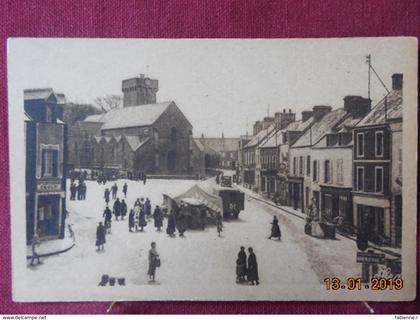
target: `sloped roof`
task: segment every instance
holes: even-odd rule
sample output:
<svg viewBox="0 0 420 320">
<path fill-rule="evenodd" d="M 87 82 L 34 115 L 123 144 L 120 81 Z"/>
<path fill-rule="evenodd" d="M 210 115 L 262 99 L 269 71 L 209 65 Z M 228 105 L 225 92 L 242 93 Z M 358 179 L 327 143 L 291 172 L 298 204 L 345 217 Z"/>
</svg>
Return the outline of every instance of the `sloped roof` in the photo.
<svg viewBox="0 0 420 320">
<path fill-rule="evenodd" d="M 141 147 L 147 143 L 150 139 L 150 137 L 148 137 L 141 139 L 137 136 L 127 136 L 126 134 L 125 138 L 131 149 L 134 151 L 138 150 Z"/>
<path fill-rule="evenodd" d="M 100 121 L 104 123 L 101 128 L 102 130 L 145 126 L 153 124 L 168 107 L 175 102 L 169 101 L 160 103 L 135 106 L 113 109 L 104 114 Z"/>
<path fill-rule="evenodd" d="M 96 114 L 94 115 L 90 115 L 86 117 L 83 121 L 86 122 L 101 122 L 102 117 L 103 119 L 104 114 Z"/>
<path fill-rule="evenodd" d="M 41 88 L 39 89 L 28 89 L 24 90 L 24 100 L 47 100 L 53 93 L 57 100 L 58 105 L 59 104 L 66 104 L 65 95 L 61 93 L 55 93 L 52 88 Z"/>
<path fill-rule="evenodd" d="M 381 124 L 385 123 L 385 118 L 389 120 L 402 118 L 403 110 L 403 101 L 402 92 L 399 90 L 392 90 L 389 94 L 376 104 L 374 108 L 355 126 L 360 127 Z M 386 111 L 386 118 L 385 115 L 385 109 Z"/>
<path fill-rule="evenodd" d="M 264 148 L 272 148 L 281 145 L 283 142 L 282 138 L 282 134 L 289 131 L 298 132 L 302 132 L 307 128 L 308 128 L 312 121 L 312 119 L 311 118 L 302 123 L 302 120 L 301 120 L 290 123 L 287 127 L 280 130 L 279 130 L 274 134 L 265 142 L 259 147 Z"/>
<path fill-rule="evenodd" d="M 24 114 L 24 121 L 33 121 L 33 120 L 25 111 Z"/>
<path fill-rule="evenodd" d="M 238 150 L 239 146 L 239 143 L 240 139 L 238 138 L 198 138 L 198 139 L 205 149 L 210 149 L 217 153 L 219 153 L 225 151 L 234 151 Z"/>
<path fill-rule="evenodd" d="M 318 121 L 314 122 L 312 126 L 300 137 L 297 140 L 292 147 L 301 147 L 315 145 L 326 133 L 330 132 L 333 127 L 347 114 L 343 107 L 329 112 L 326 114 Z"/>
<path fill-rule="evenodd" d="M 262 130 L 257 134 L 244 146 L 245 148 L 250 147 L 252 147 L 258 145 L 266 139 L 269 134 L 273 133 L 272 132 L 275 128 L 275 124 L 273 124 L 266 128 L 267 129 Z"/>
<path fill-rule="evenodd" d="M 197 147 L 200 151 L 204 151 L 204 147 L 200 140 L 201 139 L 193 139 L 193 141 Z"/>
</svg>

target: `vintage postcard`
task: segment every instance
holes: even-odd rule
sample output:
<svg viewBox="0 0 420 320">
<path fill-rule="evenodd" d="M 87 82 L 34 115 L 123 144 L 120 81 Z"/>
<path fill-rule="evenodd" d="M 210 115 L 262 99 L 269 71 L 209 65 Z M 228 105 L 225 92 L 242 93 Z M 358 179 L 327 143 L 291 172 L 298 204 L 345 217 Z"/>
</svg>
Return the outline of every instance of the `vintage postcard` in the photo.
<svg viewBox="0 0 420 320">
<path fill-rule="evenodd" d="M 384 38 L 312 39 L 91 39 L 13 38 L 8 40 L 8 72 L 13 300 L 18 301 L 241 300 L 266 300 L 407 301 L 415 298 L 416 286 L 417 138 L 417 38 Z"/>
</svg>

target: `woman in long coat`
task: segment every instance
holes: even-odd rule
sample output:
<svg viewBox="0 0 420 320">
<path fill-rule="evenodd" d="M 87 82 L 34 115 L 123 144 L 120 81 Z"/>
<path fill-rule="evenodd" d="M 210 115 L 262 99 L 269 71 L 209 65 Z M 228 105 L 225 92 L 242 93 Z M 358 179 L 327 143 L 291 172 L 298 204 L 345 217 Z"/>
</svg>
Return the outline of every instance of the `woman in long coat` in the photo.
<svg viewBox="0 0 420 320">
<path fill-rule="evenodd" d="M 175 216 L 173 211 L 172 208 L 168 216 L 168 223 L 167 227 L 166 232 L 170 237 L 173 237 L 175 232 L 176 225 L 175 224 Z"/>
<path fill-rule="evenodd" d="M 157 227 L 157 231 L 161 231 L 161 229 L 163 225 L 163 214 L 159 206 L 156 206 L 153 215 L 154 221 L 154 225 L 156 229 Z"/>
<path fill-rule="evenodd" d="M 147 224 L 146 218 L 145 214 L 144 209 L 140 209 L 139 218 L 139 223 L 140 231 L 143 231 L 143 229 Z"/>
<path fill-rule="evenodd" d="M 150 199 L 148 198 L 146 198 L 145 203 L 145 213 L 147 218 L 149 219 L 151 215 L 151 206 Z"/>
<path fill-rule="evenodd" d="M 245 249 L 242 245 L 238 254 L 238 257 L 236 262 L 236 266 L 237 282 L 241 282 L 245 280 L 245 277 L 247 273 L 247 258 L 246 254 Z"/>
<path fill-rule="evenodd" d="M 149 278 L 149 280 L 154 281 L 155 281 L 155 274 L 156 268 L 160 266 L 160 262 L 159 255 L 156 249 L 156 243 L 154 242 L 151 243 L 151 248 L 149 251 L 148 260 L 149 266 L 147 274 L 148 274 Z"/>
<path fill-rule="evenodd" d="M 251 247 L 247 250 L 249 251 L 248 262 L 248 266 L 247 279 L 250 283 L 252 285 L 257 284 L 255 285 L 259 285 L 258 265 L 256 257 L 253 251 L 252 247 Z"/>
<path fill-rule="evenodd" d="M 185 213 L 184 210 L 185 207 L 182 203 L 180 207 L 178 210 L 176 217 L 176 228 L 178 229 L 179 235 L 180 237 L 184 237 L 184 232 L 186 231 L 188 222 L 188 218 Z"/>
<path fill-rule="evenodd" d="M 121 202 L 120 206 L 121 218 L 123 220 L 127 213 L 127 205 L 125 201 L 124 202 L 124 198 Z"/>
<path fill-rule="evenodd" d="M 277 217 L 275 215 L 274 218 L 271 224 L 272 224 L 271 230 L 271 234 L 269 238 L 269 239 L 274 238 L 278 238 L 280 241 L 281 237 L 281 234 Z"/>
<path fill-rule="evenodd" d="M 131 209 L 129 215 L 128 223 L 129 227 L 129 232 L 133 232 L 132 228 L 135 227 L 135 213 L 133 209 Z"/>
<path fill-rule="evenodd" d="M 106 188 L 104 192 L 104 197 L 106 204 L 108 204 L 110 200 L 110 192 L 108 188 Z"/>
</svg>

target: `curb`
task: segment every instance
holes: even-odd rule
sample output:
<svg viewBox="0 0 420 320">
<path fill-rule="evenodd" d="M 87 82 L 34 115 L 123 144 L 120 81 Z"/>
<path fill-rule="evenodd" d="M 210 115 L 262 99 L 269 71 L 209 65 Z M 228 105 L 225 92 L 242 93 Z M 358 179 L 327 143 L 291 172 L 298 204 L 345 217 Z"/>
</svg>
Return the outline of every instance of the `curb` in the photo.
<svg viewBox="0 0 420 320">
<path fill-rule="evenodd" d="M 72 249 L 75 245 L 75 243 L 73 243 L 70 247 L 66 248 L 65 249 L 52 252 L 41 254 L 40 254 L 37 256 L 41 258 L 43 257 L 47 257 L 64 253 Z M 26 256 L 27 260 L 32 259 L 33 256 L 32 255 L 30 256 Z"/>
</svg>

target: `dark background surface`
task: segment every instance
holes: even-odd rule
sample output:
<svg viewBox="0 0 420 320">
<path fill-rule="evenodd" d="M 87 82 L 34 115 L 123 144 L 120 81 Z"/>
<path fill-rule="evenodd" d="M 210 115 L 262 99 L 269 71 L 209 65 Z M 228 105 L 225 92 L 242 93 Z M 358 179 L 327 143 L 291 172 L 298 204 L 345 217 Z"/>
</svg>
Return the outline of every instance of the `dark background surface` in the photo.
<svg viewBox="0 0 420 320">
<path fill-rule="evenodd" d="M 121 38 L 294 38 L 392 36 L 420 36 L 420 1 L 387 0 L 352 1 L 340 0 L 238 1 L 151 1 L 40 1 L 24 1 L 8 0 L 0 2 L 0 40 L 1 50 L 0 71 L 1 76 L 0 89 L 1 108 L 0 113 L 0 179 L 2 183 L 0 197 L 0 313 L 22 314 L 67 313 L 105 313 L 111 303 L 13 303 L 11 296 L 11 268 L 8 157 L 6 39 L 10 37 L 82 37 Z M 369 313 L 368 307 L 361 302 L 343 303 L 294 302 L 128 302 L 115 304 L 111 313 Z M 420 313 L 420 307 L 417 301 L 406 303 L 369 303 L 376 313 Z"/>
</svg>

